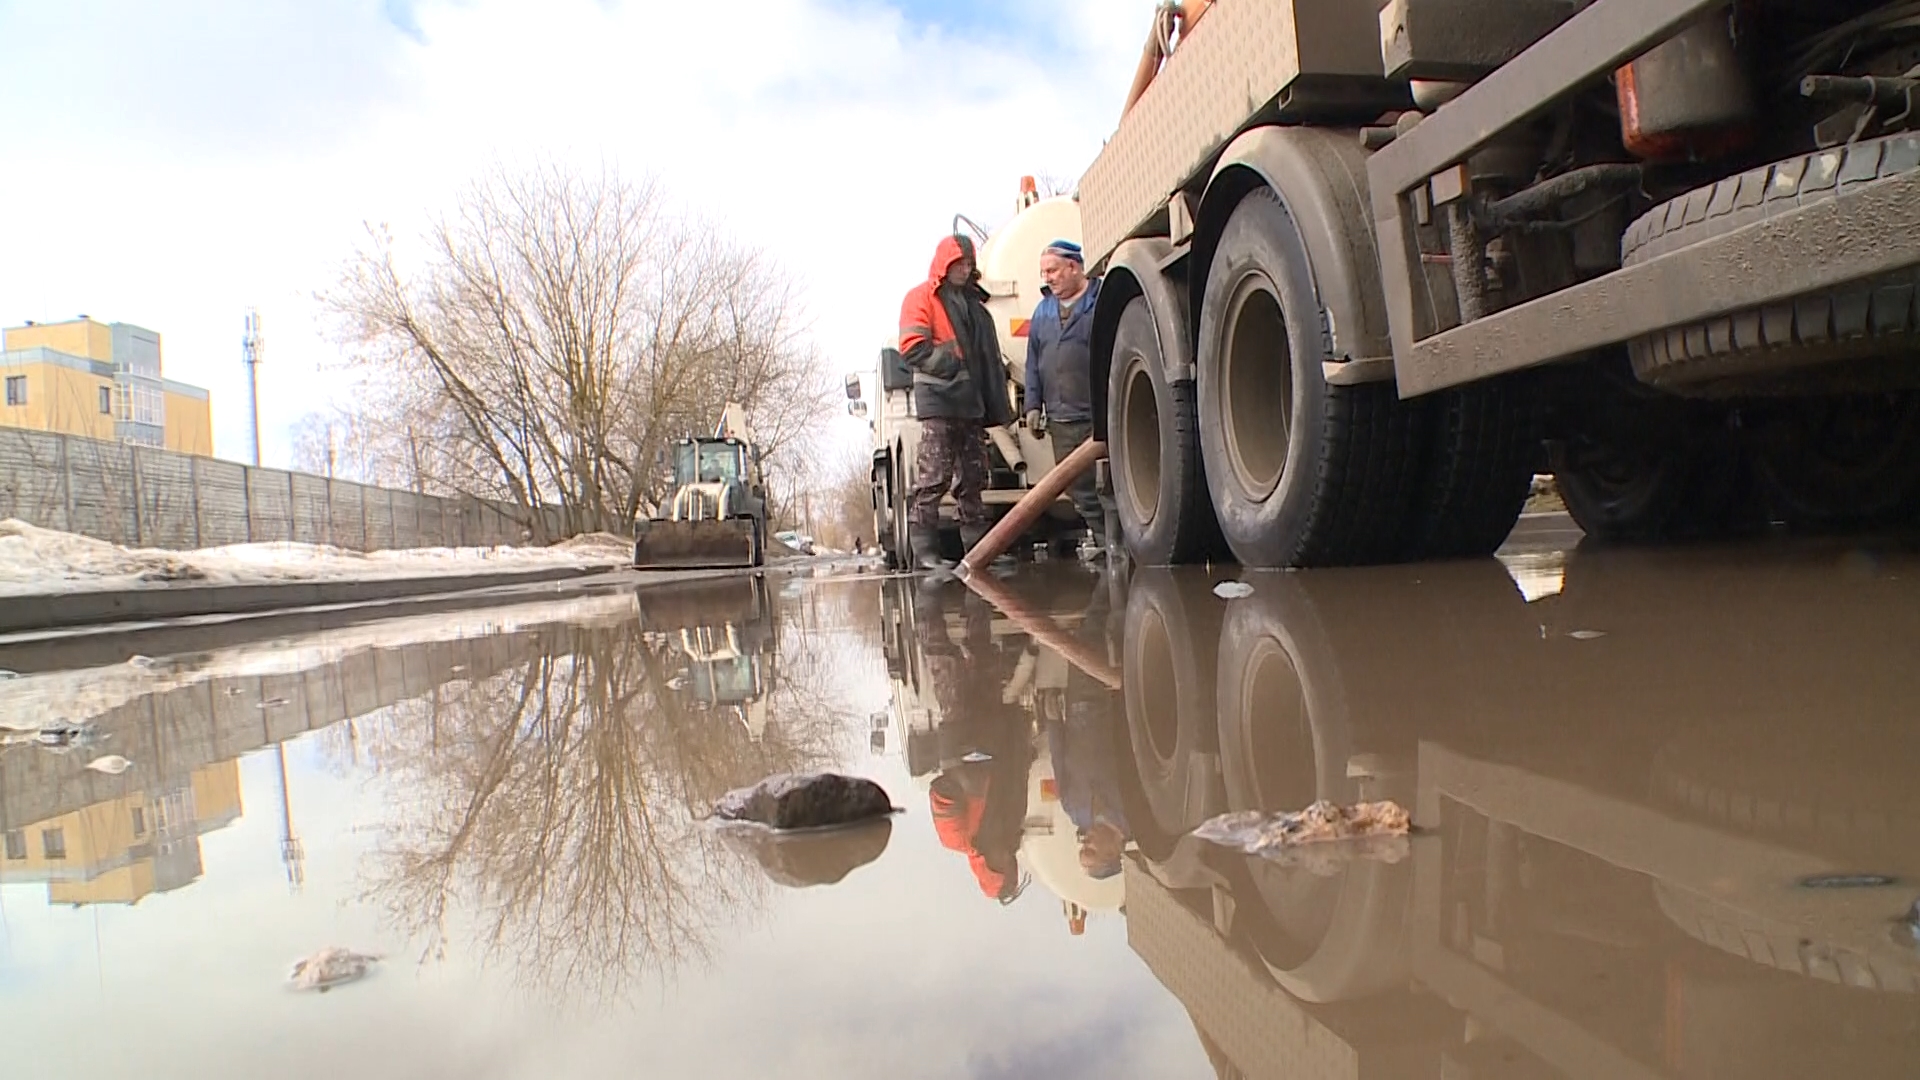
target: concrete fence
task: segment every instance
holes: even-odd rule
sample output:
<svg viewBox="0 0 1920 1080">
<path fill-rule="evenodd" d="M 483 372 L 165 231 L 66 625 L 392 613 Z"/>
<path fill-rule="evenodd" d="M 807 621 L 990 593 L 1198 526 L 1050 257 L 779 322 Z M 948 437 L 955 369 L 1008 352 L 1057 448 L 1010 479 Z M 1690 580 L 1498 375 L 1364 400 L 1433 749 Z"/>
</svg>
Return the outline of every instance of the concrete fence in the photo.
<svg viewBox="0 0 1920 1080">
<path fill-rule="evenodd" d="M 434 496 L 100 440 L 0 427 L 0 518 L 17 518 L 30 524 L 136 547 L 187 549 L 253 542 L 290 541 L 361 550 L 450 546 L 487 546 L 564 538 L 574 531 L 558 509 L 532 509 L 480 499 Z"/>
</svg>

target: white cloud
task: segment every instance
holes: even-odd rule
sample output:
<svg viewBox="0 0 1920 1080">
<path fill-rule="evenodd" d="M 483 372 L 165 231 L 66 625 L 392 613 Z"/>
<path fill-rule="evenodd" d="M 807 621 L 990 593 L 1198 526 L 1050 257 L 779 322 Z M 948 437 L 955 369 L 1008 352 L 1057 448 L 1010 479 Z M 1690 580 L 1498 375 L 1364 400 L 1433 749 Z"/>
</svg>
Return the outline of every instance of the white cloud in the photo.
<svg viewBox="0 0 1920 1080">
<path fill-rule="evenodd" d="M 867 365 L 955 211 L 991 222 L 1007 216 L 1020 174 L 1079 175 L 1112 128 L 1151 1 L 1070 0 L 1005 12 L 1003 24 L 982 28 L 980 10 L 954 9 L 971 30 L 936 29 L 887 5 L 800 0 L 742 0 L 717 6 L 583 0 L 432 0 L 321 5 L 299 1 L 155 4 L 16 5 L 0 10 L 0 34 L 27 59 L 0 72 L 0 115 L 14 117 L 0 195 L 12 221 L 0 243 L 0 322 L 69 317 L 81 311 L 162 331 L 169 374 L 213 390 L 218 452 L 244 456 L 247 401 L 238 345 L 243 309 L 260 306 L 270 339 L 261 402 L 268 463 L 286 461 L 289 424 L 345 387 L 319 369 L 335 355 L 310 294 L 328 286 L 368 220 L 411 232 L 486 163 L 544 156 L 658 175 L 670 195 L 768 250 L 804 284 L 818 339 L 835 371 Z"/>
</svg>

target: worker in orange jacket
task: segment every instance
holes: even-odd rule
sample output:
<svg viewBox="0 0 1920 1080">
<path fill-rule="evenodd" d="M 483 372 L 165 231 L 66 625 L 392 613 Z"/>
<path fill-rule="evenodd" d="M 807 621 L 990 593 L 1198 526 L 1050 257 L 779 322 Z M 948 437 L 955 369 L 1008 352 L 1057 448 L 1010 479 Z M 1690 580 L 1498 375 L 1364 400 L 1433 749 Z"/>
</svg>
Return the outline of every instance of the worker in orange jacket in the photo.
<svg viewBox="0 0 1920 1080">
<path fill-rule="evenodd" d="M 1012 413 L 1006 390 L 1006 371 L 992 317 L 986 309 L 971 239 L 955 234 L 939 241 L 926 280 L 906 293 L 899 321 L 899 350 L 912 375 L 914 411 L 922 426 L 908 516 L 912 557 L 919 569 L 937 569 L 944 565 L 939 549 L 940 503 L 949 489 L 955 495 L 962 545 L 970 550 L 986 533 L 989 521 L 982 497 L 988 470 L 986 429 L 1011 423 Z"/>
</svg>

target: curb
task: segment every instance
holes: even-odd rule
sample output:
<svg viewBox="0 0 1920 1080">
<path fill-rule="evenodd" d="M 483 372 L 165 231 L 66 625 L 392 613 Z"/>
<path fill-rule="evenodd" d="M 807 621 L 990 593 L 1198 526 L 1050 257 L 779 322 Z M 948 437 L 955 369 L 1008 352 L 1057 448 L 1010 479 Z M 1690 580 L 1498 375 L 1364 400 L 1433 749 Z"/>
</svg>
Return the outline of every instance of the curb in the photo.
<svg viewBox="0 0 1920 1080">
<path fill-rule="evenodd" d="M 0 598 L 0 634 L 87 627 L 131 621 L 152 621 L 202 616 L 239 616 L 302 608 L 416 598 L 512 586 L 587 579 L 622 569 L 616 563 L 603 566 L 561 567 L 535 570 L 416 577 L 205 586 L 154 586 L 141 589 L 51 594 Z"/>
</svg>

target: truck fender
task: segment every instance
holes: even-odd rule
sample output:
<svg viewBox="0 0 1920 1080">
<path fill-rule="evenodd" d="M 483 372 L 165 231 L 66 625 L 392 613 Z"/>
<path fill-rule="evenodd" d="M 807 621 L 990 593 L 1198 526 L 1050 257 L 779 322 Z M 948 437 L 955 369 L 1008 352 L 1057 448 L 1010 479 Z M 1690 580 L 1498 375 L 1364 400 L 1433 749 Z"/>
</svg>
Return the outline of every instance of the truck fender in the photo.
<svg viewBox="0 0 1920 1080">
<path fill-rule="evenodd" d="M 1133 298 L 1144 295 L 1153 319 L 1169 384 L 1194 381 L 1194 333 L 1184 286 L 1162 269 L 1177 250 L 1165 237 L 1148 237 L 1120 243 L 1106 263 L 1092 333 L 1090 375 L 1096 440 L 1107 440 L 1108 400 L 1110 365 L 1116 331 L 1121 315 Z"/>
<path fill-rule="evenodd" d="M 1199 307 L 1216 245 L 1229 216 L 1247 193 L 1262 185 L 1273 190 L 1291 217 L 1305 247 L 1323 317 L 1329 355 L 1341 363 L 1391 358 L 1392 348 L 1371 217 L 1366 163 L 1368 155 L 1354 130 L 1266 125 L 1241 134 L 1223 151 L 1210 178 L 1196 218 L 1189 283 L 1191 311 Z M 1349 382 L 1392 379 L 1392 364 L 1376 363 L 1350 369 Z"/>
</svg>

